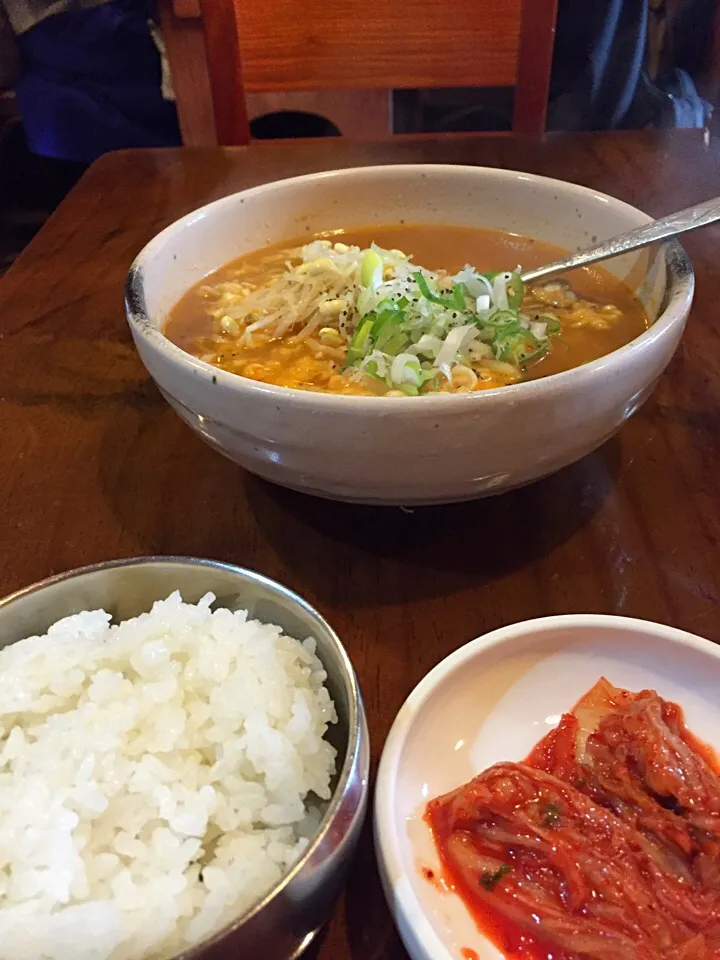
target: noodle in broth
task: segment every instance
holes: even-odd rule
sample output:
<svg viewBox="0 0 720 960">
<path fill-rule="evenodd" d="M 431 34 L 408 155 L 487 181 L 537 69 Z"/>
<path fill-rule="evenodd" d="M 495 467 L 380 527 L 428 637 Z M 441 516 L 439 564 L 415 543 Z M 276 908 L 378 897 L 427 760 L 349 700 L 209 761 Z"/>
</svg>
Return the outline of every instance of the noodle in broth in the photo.
<svg viewBox="0 0 720 960">
<path fill-rule="evenodd" d="M 318 235 L 268 247 L 230 262 L 189 290 L 172 310 L 165 331 L 168 338 L 192 354 L 220 368 L 256 380 L 288 387 L 344 394 L 406 396 L 437 392 L 468 392 L 503 386 L 565 370 L 605 355 L 638 336 L 648 325 L 648 316 L 630 289 L 602 268 L 592 267 L 572 272 L 571 284 L 563 280 L 522 288 L 515 267 L 530 268 L 557 258 L 565 251 L 537 240 L 495 231 L 433 225 L 400 225 Z M 483 274 L 464 265 L 479 264 Z"/>
</svg>

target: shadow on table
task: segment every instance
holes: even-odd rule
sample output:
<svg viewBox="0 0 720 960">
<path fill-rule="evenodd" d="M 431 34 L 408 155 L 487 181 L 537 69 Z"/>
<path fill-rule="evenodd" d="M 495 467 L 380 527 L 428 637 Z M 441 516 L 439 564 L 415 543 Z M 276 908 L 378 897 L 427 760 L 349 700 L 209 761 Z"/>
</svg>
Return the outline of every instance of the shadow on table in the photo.
<svg viewBox="0 0 720 960">
<path fill-rule="evenodd" d="M 349 957 L 353 960 L 407 960 L 408 955 L 401 941 L 383 893 L 375 853 L 373 834 L 373 804 L 371 800 L 356 855 L 347 883 L 344 899 L 345 925 L 349 949 Z"/>
<path fill-rule="evenodd" d="M 303 954 L 303 960 L 317 960 L 321 957 L 341 958 L 336 949 L 342 943 L 342 960 L 408 960 L 408 955 L 401 941 L 383 894 L 374 848 L 371 802 L 356 854 L 351 865 L 347 882 L 336 907 L 334 920 L 321 931 L 310 947 Z"/>
<path fill-rule="evenodd" d="M 278 487 L 246 474 L 246 496 L 260 530 L 287 567 L 298 571 L 317 596 L 331 602 L 351 602 L 355 605 L 401 602 L 411 599 L 447 595 L 526 566 L 542 558 L 566 541 L 594 515 L 615 483 L 620 461 L 620 443 L 615 437 L 598 450 L 549 478 L 503 495 L 461 504 L 418 508 L 413 511 L 338 503 L 308 496 Z"/>
<path fill-rule="evenodd" d="M 539 482 L 507 494 L 462 504 L 418 508 L 413 511 L 339 503 L 295 493 L 256 478 L 206 448 L 164 404 L 147 404 L 130 408 L 105 428 L 98 460 L 98 485 L 133 553 L 172 553 L 210 557 L 254 568 L 281 581 L 321 606 L 348 609 L 369 608 L 437 597 L 451 597 L 543 560 L 590 522 L 614 486 L 621 461 L 621 439 L 615 438 L 577 463 Z"/>
</svg>

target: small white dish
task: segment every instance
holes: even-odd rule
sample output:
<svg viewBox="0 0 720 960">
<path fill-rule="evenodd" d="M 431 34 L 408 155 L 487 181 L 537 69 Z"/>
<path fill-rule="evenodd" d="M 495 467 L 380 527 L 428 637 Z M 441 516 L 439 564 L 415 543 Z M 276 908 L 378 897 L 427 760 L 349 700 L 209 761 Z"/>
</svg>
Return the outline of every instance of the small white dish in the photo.
<svg viewBox="0 0 720 960">
<path fill-rule="evenodd" d="M 484 960 L 503 960 L 503 955 L 483 936 L 459 897 L 424 877 L 424 868 L 441 875 L 440 863 L 430 831 L 422 818 L 427 801 L 464 783 L 496 761 L 520 761 L 602 675 L 613 684 L 635 691 L 650 687 L 682 707 L 690 730 L 710 745 L 720 748 L 720 645 L 662 624 L 627 618 L 587 614 L 550 617 L 511 625 L 471 641 L 441 662 L 416 687 L 398 713 L 385 745 L 377 777 L 375 804 L 375 839 L 384 890 L 404 943 L 413 960 L 459 960 L 471 950 Z"/>
</svg>

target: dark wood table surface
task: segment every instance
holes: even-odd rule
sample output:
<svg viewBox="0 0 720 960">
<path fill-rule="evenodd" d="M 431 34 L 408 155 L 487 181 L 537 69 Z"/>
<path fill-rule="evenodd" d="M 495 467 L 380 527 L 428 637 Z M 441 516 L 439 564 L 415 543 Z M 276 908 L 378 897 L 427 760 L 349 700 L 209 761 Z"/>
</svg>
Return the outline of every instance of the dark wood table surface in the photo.
<svg viewBox="0 0 720 960">
<path fill-rule="evenodd" d="M 315 604 L 336 628 L 355 665 L 368 708 L 374 770 L 389 727 L 405 696 L 431 667 L 465 641 L 501 625 L 542 615 L 589 611 L 655 619 L 720 641 L 720 227 L 705 228 L 685 240 L 697 273 L 696 299 L 685 338 L 651 399 L 614 439 L 576 465 L 520 491 L 468 504 L 406 512 L 325 502 L 273 487 L 215 454 L 176 417 L 150 382 L 134 351 L 123 313 L 123 277 L 133 257 L 158 230 L 196 206 L 257 183 L 316 170 L 388 162 L 445 162 L 502 166 L 589 184 L 658 216 L 720 194 L 720 145 L 691 130 L 674 132 L 552 135 L 541 144 L 497 137 L 399 139 L 365 143 L 342 140 L 253 145 L 249 148 L 135 151 L 106 156 L 92 168 L 0 284 L 0 592 L 4 594 L 53 573 L 104 559 L 151 554 L 192 554 L 246 565 L 282 582 Z M 379 888 L 368 822 L 363 845 L 335 918 L 315 953 L 323 960 L 400 960 L 404 955 Z"/>
</svg>

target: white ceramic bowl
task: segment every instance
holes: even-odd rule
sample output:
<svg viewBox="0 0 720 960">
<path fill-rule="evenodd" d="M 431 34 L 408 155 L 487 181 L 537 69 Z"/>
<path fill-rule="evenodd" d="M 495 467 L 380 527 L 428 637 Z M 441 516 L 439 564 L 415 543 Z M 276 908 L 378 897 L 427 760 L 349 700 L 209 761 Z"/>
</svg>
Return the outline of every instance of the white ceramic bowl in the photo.
<svg viewBox="0 0 720 960">
<path fill-rule="evenodd" d="M 316 231 L 401 221 L 481 226 L 533 236 L 573 249 L 645 223 L 651 218 L 631 206 L 584 187 L 512 171 L 447 165 L 398 165 L 333 171 L 267 184 L 219 200 L 170 225 L 144 248 L 129 271 L 126 294 L 127 314 L 136 346 L 146 367 L 178 414 L 213 447 L 261 477 L 296 489 L 336 499 L 374 503 L 424 504 L 476 498 L 525 484 L 573 462 L 603 443 L 646 399 L 677 346 L 692 299 L 693 277 L 689 262 L 677 243 L 609 261 L 607 268 L 628 282 L 645 302 L 654 322 L 650 329 L 629 344 L 606 357 L 567 372 L 505 388 L 465 395 L 412 398 L 346 397 L 270 386 L 219 370 L 187 354 L 164 337 L 161 330 L 171 308 L 188 287 L 230 259 L 268 244 Z"/>
<path fill-rule="evenodd" d="M 567 615 L 528 621 L 494 631 L 463 646 L 435 667 L 418 685 L 401 708 L 385 744 L 377 778 L 375 801 L 375 840 L 384 889 L 405 946 L 414 960 L 458 960 L 464 947 L 486 960 L 501 960 L 502 954 L 482 936 L 459 897 L 424 878 L 423 867 L 442 874 L 432 836 L 422 817 L 427 801 L 461 785 L 485 768 L 501 760 L 520 761 L 603 674 L 615 685 L 635 691 L 650 687 L 683 708 L 690 730 L 715 747 L 720 748 L 720 645 L 673 628 L 648 621 L 601 615 Z"/>
</svg>

